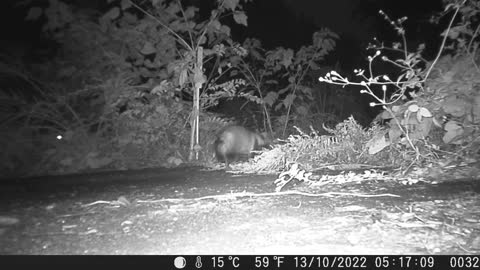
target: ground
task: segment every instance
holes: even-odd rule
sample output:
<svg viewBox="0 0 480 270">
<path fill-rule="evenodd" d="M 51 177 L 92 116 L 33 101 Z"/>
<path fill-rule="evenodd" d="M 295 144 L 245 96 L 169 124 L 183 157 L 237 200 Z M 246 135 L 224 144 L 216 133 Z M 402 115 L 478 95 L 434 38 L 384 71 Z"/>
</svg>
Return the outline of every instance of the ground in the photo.
<svg viewBox="0 0 480 270">
<path fill-rule="evenodd" d="M 435 184 L 424 182 L 407 185 L 394 181 L 375 180 L 327 185 L 315 188 L 307 188 L 304 183 L 288 184 L 279 192 L 274 192 L 276 175 L 233 175 L 221 170 L 213 171 L 195 167 L 172 169 L 156 169 L 63 176 L 55 176 L 16 180 L 5 180 L 0 183 L 0 254 L 253 254 L 478 254 L 480 250 L 480 182 L 474 179 L 454 180 Z"/>
</svg>

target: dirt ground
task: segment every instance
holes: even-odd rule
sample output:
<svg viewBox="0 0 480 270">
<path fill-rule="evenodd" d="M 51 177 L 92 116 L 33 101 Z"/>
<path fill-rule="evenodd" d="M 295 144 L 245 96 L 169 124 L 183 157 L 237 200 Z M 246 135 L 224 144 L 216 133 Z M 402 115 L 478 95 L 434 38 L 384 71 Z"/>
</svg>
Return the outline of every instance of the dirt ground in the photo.
<svg viewBox="0 0 480 270">
<path fill-rule="evenodd" d="M 288 185 L 279 193 L 274 192 L 276 175 L 259 176 L 230 174 L 223 171 L 210 171 L 196 167 L 185 168 L 116 172 L 1 181 L 0 189 L 0 254 L 251 254 L 480 254 L 480 181 L 475 179 L 455 180 L 434 184 L 426 182 L 404 185 L 399 182 L 376 180 L 327 185 L 316 188 L 308 188 L 302 183 Z"/>
</svg>

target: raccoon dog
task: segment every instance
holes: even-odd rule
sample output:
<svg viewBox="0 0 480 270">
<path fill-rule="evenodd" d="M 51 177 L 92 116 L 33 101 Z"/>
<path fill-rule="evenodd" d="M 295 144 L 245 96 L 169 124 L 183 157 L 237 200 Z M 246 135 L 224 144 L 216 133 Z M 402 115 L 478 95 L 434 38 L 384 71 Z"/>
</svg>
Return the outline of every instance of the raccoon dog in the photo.
<svg viewBox="0 0 480 270">
<path fill-rule="evenodd" d="M 241 126 L 229 126 L 220 132 L 217 136 L 214 146 L 217 159 L 220 162 L 225 162 L 227 168 L 229 168 L 229 164 L 240 159 L 247 159 L 252 157 L 252 150 L 258 150 L 262 147 L 268 145 L 266 133 L 259 134 L 251 131 Z"/>
</svg>

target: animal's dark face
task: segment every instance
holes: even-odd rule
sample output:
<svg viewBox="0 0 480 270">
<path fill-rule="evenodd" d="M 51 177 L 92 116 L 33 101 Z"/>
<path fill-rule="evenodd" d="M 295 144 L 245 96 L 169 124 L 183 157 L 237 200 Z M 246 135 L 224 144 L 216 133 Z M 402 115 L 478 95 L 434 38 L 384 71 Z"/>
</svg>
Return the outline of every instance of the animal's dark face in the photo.
<svg viewBox="0 0 480 270">
<path fill-rule="evenodd" d="M 271 137 L 270 134 L 266 132 L 263 132 L 259 134 L 259 137 L 260 139 L 258 143 L 259 146 L 267 146 L 273 143 L 274 139 L 273 141 L 272 135 Z"/>
</svg>

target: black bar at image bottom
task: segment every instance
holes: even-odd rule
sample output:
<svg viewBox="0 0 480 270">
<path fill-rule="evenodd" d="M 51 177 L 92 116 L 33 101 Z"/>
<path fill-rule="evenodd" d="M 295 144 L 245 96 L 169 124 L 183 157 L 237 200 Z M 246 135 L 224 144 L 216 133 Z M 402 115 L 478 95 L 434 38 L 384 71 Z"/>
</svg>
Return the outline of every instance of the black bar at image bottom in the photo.
<svg viewBox="0 0 480 270">
<path fill-rule="evenodd" d="M 480 255 L 474 255 L 317 255 L 241 255 L 185 255 L 111 256 L 95 256 L 88 255 L 84 256 L 0 256 L 0 263 L 3 269 L 11 269 L 4 267 L 9 265 L 26 266 L 60 266 L 64 267 L 69 265 L 82 266 L 127 266 L 136 267 L 147 266 L 153 269 L 238 269 L 343 269 L 476 269 L 480 269 Z"/>
</svg>

